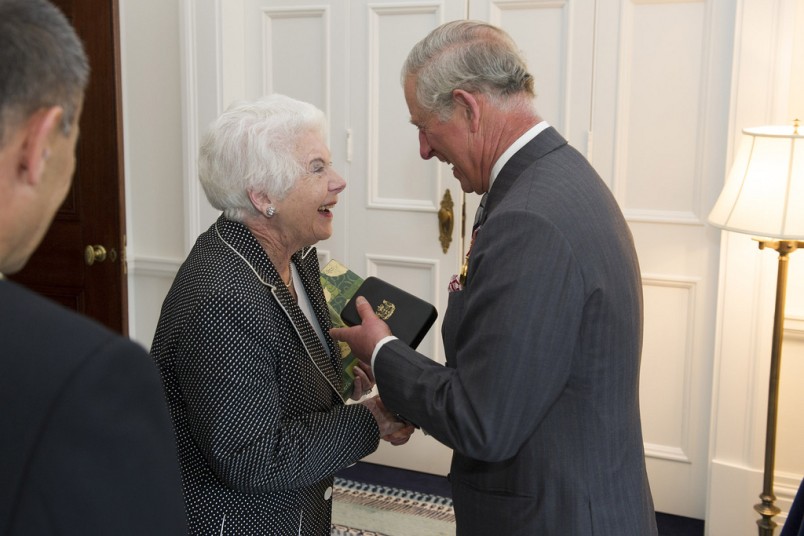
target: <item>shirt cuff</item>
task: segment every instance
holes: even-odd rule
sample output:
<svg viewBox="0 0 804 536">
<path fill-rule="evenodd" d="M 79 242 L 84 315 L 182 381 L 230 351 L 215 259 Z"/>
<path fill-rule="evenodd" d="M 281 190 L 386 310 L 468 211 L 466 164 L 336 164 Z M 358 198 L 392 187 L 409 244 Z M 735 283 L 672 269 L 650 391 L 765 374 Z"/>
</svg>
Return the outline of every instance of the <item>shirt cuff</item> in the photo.
<svg viewBox="0 0 804 536">
<path fill-rule="evenodd" d="M 388 342 L 392 340 L 396 340 L 398 338 L 392 335 L 389 335 L 380 340 L 375 346 L 372 355 L 371 359 L 371 363 L 372 373 L 374 372 L 374 365 L 376 357 L 380 349 Z"/>
</svg>

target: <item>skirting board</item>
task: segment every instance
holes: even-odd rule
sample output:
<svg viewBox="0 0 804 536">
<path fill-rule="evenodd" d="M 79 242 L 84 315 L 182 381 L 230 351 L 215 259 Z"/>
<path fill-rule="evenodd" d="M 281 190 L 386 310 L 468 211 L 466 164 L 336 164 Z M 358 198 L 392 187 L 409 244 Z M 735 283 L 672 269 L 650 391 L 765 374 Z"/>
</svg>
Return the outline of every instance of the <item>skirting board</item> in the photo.
<svg viewBox="0 0 804 536">
<path fill-rule="evenodd" d="M 762 491 L 763 479 L 762 471 L 714 460 L 711 465 L 709 500 L 706 522 L 706 536 L 755 536 L 757 532 L 756 521 L 760 516 L 754 511 L 753 506 L 760 502 L 759 495 Z M 783 512 L 773 518 L 778 524 L 776 535 L 780 532 L 797 490 L 798 481 L 794 485 L 791 478 L 778 478 L 774 488 L 777 499 L 775 503 Z"/>
</svg>

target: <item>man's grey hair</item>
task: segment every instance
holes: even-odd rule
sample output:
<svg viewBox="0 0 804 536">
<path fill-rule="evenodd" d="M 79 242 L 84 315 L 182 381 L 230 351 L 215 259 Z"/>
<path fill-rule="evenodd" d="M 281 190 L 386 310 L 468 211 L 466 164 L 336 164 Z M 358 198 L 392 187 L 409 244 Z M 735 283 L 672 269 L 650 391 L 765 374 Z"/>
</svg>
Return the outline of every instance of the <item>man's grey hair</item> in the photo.
<svg viewBox="0 0 804 536">
<path fill-rule="evenodd" d="M 499 107 L 504 108 L 508 105 L 522 106 L 524 95 L 529 107 L 534 95 L 533 78 L 528 72 L 526 63 L 513 40 L 506 32 L 492 25 L 476 21 L 459 20 L 445 23 L 434 30 L 414 46 L 402 68 L 402 84 L 411 76 L 416 76 L 416 100 L 425 111 L 436 114 L 444 122 L 451 114 L 455 105 L 452 96 L 453 89 L 461 89 L 471 93 L 480 93 L 489 96 Z"/>
<path fill-rule="evenodd" d="M 89 75 L 89 66 L 83 46 L 75 31 L 62 12 L 46 0 L 0 0 L 0 147 L 4 145 L 9 132 L 40 109 L 60 105 L 64 110 L 60 127 L 64 134 L 68 135 L 81 102 Z"/>
<path fill-rule="evenodd" d="M 198 168 L 199 178 L 210 204 L 223 212 L 226 217 L 238 221 L 256 212 L 248 196 L 248 191 L 263 192 L 279 200 L 283 199 L 306 170 L 297 159 L 298 143 L 301 136 L 312 131 L 325 137 L 326 121 L 323 112 L 311 104 L 293 99 L 283 95 L 274 94 L 252 102 L 236 102 L 214 121 L 204 135 L 200 146 Z"/>
</svg>

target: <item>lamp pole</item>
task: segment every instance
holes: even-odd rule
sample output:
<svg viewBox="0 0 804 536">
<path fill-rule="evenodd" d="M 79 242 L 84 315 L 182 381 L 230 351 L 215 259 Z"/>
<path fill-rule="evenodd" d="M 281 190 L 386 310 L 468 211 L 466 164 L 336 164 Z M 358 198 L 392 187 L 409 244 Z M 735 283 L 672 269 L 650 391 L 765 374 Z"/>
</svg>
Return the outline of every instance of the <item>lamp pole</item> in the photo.
<svg viewBox="0 0 804 536">
<path fill-rule="evenodd" d="M 757 522 L 759 529 L 759 536 L 772 536 L 777 523 L 771 518 L 780 513 L 780 509 L 774 504 L 776 497 L 773 490 L 775 460 L 779 386 L 786 294 L 788 263 L 788 255 L 798 248 L 804 246 L 804 241 L 766 240 L 758 240 L 760 249 L 768 248 L 777 251 L 779 255 L 778 261 L 777 280 L 769 382 L 769 388 L 767 414 L 764 469 L 763 490 L 759 497 L 763 501 L 753 507 L 762 516 Z"/>
</svg>

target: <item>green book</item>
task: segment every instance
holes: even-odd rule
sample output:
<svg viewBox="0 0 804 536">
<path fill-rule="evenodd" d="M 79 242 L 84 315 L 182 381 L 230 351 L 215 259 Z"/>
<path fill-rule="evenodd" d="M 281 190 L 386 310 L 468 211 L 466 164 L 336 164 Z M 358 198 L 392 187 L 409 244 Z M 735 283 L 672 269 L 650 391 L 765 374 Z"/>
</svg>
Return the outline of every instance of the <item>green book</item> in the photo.
<svg viewBox="0 0 804 536">
<path fill-rule="evenodd" d="M 332 260 L 321 270 L 320 279 L 333 327 L 347 327 L 340 315 L 342 310 L 365 280 L 337 261 Z M 347 344 L 343 342 L 338 342 L 340 349 L 343 368 L 342 382 L 343 386 L 341 395 L 344 400 L 351 396 L 354 382 L 354 374 L 353 369 L 358 361 Z"/>
</svg>

